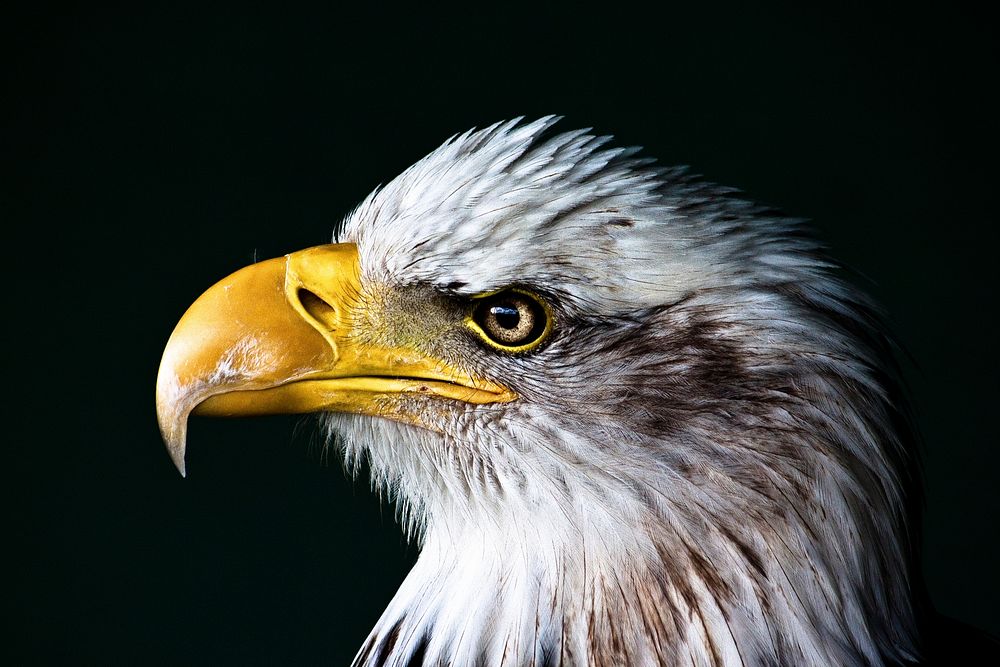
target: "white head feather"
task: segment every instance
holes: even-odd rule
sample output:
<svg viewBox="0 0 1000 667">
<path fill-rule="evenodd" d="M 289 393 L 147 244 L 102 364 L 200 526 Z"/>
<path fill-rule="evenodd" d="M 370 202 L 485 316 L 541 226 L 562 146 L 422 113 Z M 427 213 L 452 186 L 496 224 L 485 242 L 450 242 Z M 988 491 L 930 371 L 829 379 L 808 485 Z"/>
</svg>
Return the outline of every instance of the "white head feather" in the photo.
<svg viewBox="0 0 1000 667">
<path fill-rule="evenodd" d="M 558 325 L 551 341 L 535 354 L 509 357 L 448 340 L 435 352 L 513 387 L 521 398 L 509 405 L 432 411 L 441 433 L 362 415 L 328 415 L 327 424 L 351 462 L 369 461 L 374 482 L 398 502 L 406 524 L 422 543 L 421 556 L 359 655 L 358 664 L 496 665 L 601 664 L 878 664 L 914 655 L 914 621 L 909 594 L 909 543 L 904 520 L 909 478 L 908 437 L 885 337 L 865 298 L 840 279 L 798 223 L 674 169 L 654 169 L 632 149 L 606 149 L 608 139 L 578 131 L 550 136 L 551 117 L 531 123 L 508 122 L 454 137 L 369 197 L 344 220 L 338 239 L 357 243 L 368 304 L 377 304 L 382 323 L 405 320 L 408 302 L 458 301 L 513 285 L 530 288 L 551 301 Z"/>
</svg>

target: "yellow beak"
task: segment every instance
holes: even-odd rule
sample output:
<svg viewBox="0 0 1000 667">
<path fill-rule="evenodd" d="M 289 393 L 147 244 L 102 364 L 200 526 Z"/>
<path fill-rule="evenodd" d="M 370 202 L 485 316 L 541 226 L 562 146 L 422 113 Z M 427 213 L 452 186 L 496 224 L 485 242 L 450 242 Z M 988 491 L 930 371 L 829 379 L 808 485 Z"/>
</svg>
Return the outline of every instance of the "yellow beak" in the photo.
<svg viewBox="0 0 1000 667">
<path fill-rule="evenodd" d="M 478 378 L 414 350 L 359 342 L 353 325 L 362 303 L 357 247 L 352 243 L 315 247 L 243 268 L 210 288 L 184 314 L 167 343 L 159 370 L 156 391 L 157 416 L 164 441 L 177 468 L 183 476 L 188 415 L 229 416 L 340 411 L 387 417 L 430 428 L 405 401 L 391 400 L 405 394 L 430 395 L 477 404 L 505 402 L 516 398 L 512 391 L 485 379 Z"/>
</svg>

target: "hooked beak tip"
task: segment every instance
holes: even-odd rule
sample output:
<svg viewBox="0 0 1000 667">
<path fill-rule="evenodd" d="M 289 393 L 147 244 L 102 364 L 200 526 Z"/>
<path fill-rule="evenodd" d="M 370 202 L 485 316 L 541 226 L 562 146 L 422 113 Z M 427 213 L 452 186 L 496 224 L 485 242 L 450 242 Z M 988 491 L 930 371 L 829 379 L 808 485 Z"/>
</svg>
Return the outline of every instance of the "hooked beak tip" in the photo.
<svg viewBox="0 0 1000 667">
<path fill-rule="evenodd" d="M 170 457 L 181 476 L 186 477 L 185 459 L 187 423 L 191 408 L 192 397 L 188 396 L 179 399 L 176 379 L 171 373 L 167 372 L 162 368 L 157 380 L 156 395 L 157 419 L 161 436 Z"/>
<path fill-rule="evenodd" d="M 186 451 L 186 429 L 187 415 L 175 420 L 162 420 L 162 414 L 160 426 L 161 435 L 166 446 L 170 457 L 175 466 L 182 477 L 186 477 L 185 453 Z"/>
<path fill-rule="evenodd" d="M 169 451 L 174 464 L 182 478 L 186 478 L 186 470 L 183 448 Z"/>
</svg>

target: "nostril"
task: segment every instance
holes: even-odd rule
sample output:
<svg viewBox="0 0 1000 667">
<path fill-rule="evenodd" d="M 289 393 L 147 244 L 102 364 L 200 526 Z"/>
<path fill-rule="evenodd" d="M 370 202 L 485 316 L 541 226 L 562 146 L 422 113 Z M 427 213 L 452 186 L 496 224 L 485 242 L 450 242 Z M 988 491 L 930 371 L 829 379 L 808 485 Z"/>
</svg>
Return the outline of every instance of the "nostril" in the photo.
<svg viewBox="0 0 1000 667">
<path fill-rule="evenodd" d="M 331 326 L 335 312 L 334 308 L 322 298 L 309 290 L 304 288 L 299 288 L 297 292 L 297 296 L 305 311 L 318 322 Z"/>
</svg>

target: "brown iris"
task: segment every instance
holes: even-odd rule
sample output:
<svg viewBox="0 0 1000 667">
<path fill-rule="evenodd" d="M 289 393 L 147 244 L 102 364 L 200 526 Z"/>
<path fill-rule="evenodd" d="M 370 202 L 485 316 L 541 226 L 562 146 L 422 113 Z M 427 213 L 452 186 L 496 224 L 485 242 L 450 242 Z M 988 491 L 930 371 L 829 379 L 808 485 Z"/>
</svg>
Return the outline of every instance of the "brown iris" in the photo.
<svg viewBox="0 0 1000 667">
<path fill-rule="evenodd" d="M 530 294 L 517 290 L 507 290 L 478 300 L 471 313 L 471 320 L 482 337 L 493 346 L 510 351 L 523 351 L 532 347 L 543 339 L 550 327 L 549 317 L 546 310 L 537 298 Z"/>
</svg>

